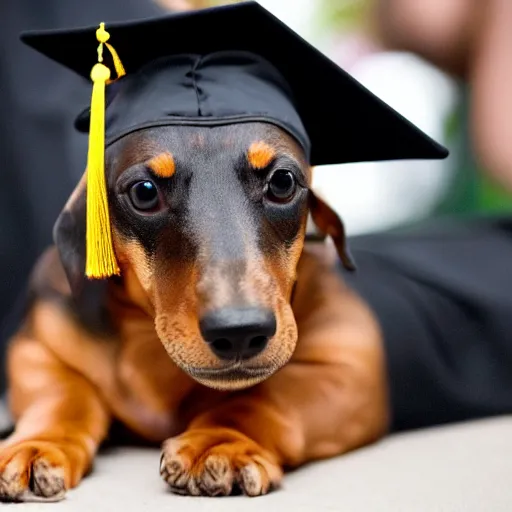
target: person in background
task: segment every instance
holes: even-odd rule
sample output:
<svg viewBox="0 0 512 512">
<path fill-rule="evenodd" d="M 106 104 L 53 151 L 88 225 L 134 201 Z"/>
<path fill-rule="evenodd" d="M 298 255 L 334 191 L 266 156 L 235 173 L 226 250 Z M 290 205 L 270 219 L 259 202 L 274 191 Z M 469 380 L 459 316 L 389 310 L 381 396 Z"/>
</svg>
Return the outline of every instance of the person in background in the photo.
<svg viewBox="0 0 512 512">
<path fill-rule="evenodd" d="M 451 201 L 443 211 L 434 212 L 432 221 L 389 233 L 370 235 L 349 241 L 361 273 L 346 278 L 347 283 L 358 291 L 378 314 L 385 345 L 395 430 L 512 413 L 512 346 L 510 342 L 512 304 L 510 263 L 512 252 L 512 110 L 512 2 L 508 0 L 376 0 L 375 19 L 376 33 L 387 49 L 414 53 L 453 76 L 460 83 L 462 106 L 458 129 L 462 137 L 459 158 L 458 180 L 453 183 Z"/>
<path fill-rule="evenodd" d="M 415 0 L 377 0 L 375 12 L 375 24 L 379 40 L 389 49 L 413 52 L 453 76 L 460 84 L 462 102 L 459 117 L 459 130 L 462 134 L 459 152 L 461 156 L 458 177 L 449 210 L 467 212 L 512 211 L 512 115 L 512 92 L 510 85 L 512 78 L 512 2 L 507 0 L 433 0 L 422 2 Z"/>
</svg>

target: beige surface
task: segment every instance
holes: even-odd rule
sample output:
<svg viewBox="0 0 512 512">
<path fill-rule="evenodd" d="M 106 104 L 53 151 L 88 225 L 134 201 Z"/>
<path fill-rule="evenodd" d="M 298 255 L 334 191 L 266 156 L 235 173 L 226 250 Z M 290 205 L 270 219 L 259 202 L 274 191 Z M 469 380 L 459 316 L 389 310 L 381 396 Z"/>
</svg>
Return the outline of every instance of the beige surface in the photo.
<svg viewBox="0 0 512 512">
<path fill-rule="evenodd" d="M 78 489 L 70 493 L 65 501 L 55 504 L 0 505 L 1 509 L 28 512 L 54 510 L 61 512 L 133 512 L 137 511 L 210 512 L 252 511 L 277 512 L 293 511 L 390 512 L 512 512 L 512 418 L 497 419 L 417 432 L 391 437 L 376 445 L 337 459 L 312 465 L 286 477 L 284 488 L 266 497 L 256 498 L 186 498 L 169 494 L 158 476 L 159 452 L 154 450 L 137 449 L 121 450 L 100 457 L 94 472 Z"/>
</svg>

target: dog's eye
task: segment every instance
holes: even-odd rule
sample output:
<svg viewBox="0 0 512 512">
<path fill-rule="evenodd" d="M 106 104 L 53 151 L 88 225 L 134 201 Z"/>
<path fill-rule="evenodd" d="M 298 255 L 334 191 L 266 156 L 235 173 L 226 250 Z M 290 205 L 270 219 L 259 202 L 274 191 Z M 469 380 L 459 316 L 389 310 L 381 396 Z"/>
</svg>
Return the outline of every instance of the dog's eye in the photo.
<svg viewBox="0 0 512 512">
<path fill-rule="evenodd" d="M 138 210 L 144 211 L 153 210 L 158 206 L 159 200 L 158 190 L 155 184 L 150 181 L 142 181 L 134 184 L 130 189 L 129 193 L 130 199 L 134 207 Z"/>
<path fill-rule="evenodd" d="M 293 173 L 287 170 L 277 170 L 272 176 L 269 182 L 267 196 L 271 201 L 280 202 L 285 202 L 290 200 L 294 196 L 297 185 L 295 177 Z"/>
</svg>

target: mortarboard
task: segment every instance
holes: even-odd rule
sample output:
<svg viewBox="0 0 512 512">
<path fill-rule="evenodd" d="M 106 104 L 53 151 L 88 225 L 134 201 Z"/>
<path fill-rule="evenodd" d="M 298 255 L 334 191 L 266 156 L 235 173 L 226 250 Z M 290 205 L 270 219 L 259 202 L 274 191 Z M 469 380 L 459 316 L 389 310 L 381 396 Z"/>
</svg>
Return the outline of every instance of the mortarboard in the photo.
<svg viewBox="0 0 512 512">
<path fill-rule="evenodd" d="M 105 26 L 24 33 L 21 39 L 31 47 L 93 82 L 92 106 L 78 117 L 76 127 L 83 131 L 89 130 L 89 149 L 87 169 L 87 254 L 86 275 L 91 278 L 104 278 L 119 272 L 112 245 L 104 169 L 104 152 L 106 147 L 129 133 L 151 127 L 169 125 L 220 125 L 259 121 L 275 124 L 293 136 L 305 151 L 311 165 L 407 159 L 444 158 L 448 154 L 446 150 L 370 92 L 347 73 L 256 2 L 251 1 L 242 3 Z"/>
</svg>

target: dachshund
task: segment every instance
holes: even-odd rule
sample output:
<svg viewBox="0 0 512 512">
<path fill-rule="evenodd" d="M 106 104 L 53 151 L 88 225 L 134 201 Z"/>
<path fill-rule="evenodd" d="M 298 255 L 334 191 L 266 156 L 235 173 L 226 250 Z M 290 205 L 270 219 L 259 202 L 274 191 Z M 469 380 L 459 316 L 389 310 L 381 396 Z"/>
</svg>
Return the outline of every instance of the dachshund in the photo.
<svg viewBox="0 0 512 512">
<path fill-rule="evenodd" d="M 149 128 L 132 133 L 111 145 L 106 151 L 106 171 L 113 240 L 122 275 L 91 282 L 84 276 L 85 260 L 86 185 L 83 177 L 55 223 L 54 244 L 38 260 L 30 281 L 30 299 L 22 325 L 9 344 L 7 361 L 10 409 L 16 424 L 14 432 L 0 445 L 0 495 L 3 501 L 58 501 L 91 470 L 96 453 L 116 424 L 148 443 L 161 445 L 160 475 L 174 493 L 196 496 L 263 495 L 280 486 L 285 471 L 312 461 L 334 457 L 378 440 L 389 430 L 389 410 L 382 334 L 371 310 L 343 281 L 339 263 L 352 270 L 343 223 L 332 209 L 311 190 L 312 170 L 300 145 L 284 131 L 272 124 L 254 122 L 213 127 L 173 126 Z M 310 217 L 329 243 L 307 241 L 306 226 Z"/>
</svg>

